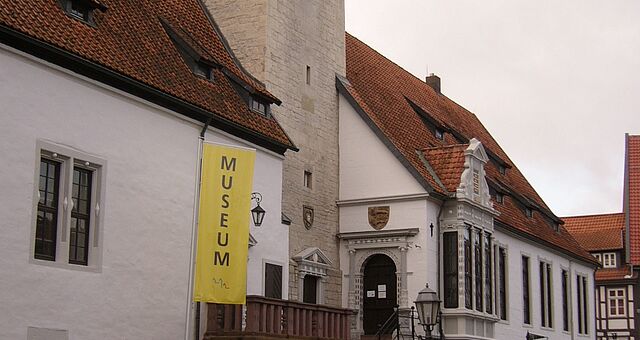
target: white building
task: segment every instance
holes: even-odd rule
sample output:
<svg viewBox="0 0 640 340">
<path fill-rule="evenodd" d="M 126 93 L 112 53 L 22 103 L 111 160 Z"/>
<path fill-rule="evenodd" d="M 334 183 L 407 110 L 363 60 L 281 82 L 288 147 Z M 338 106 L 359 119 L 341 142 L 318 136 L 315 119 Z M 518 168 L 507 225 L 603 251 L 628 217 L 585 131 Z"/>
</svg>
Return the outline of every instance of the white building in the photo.
<svg viewBox="0 0 640 340">
<path fill-rule="evenodd" d="M 338 78 L 337 85 L 340 95 L 340 201 L 340 220 L 341 264 L 343 273 L 343 305 L 358 312 L 352 327 L 354 338 L 374 335 L 391 315 L 396 304 L 405 315 L 425 283 L 437 291 L 442 302 L 443 331 L 447 339 L 524 339 L 529 334 L 552 339 L 593 339 L 595 335 L 594 318 L 594 270 L 598 263 L 574 241 L 562 226 L 562 221 L 554 215 L 475 116 L 442 94 L 439 77 L 431 76 L 422 82 L 357 39 L 346 34 L 347 76 Z"/>
<path fill-rule="evenodd" d="M 253 190 L 262 194 L 266 217 L 261 227 L 251 226 L 252 241 L 248 265 L 248 293 L 261 295 L 279 288 L 281 297 L 288 296 L 288 230 L 281 222 L 282 163 L 286 149 L 296 149 L 270 113 L 270 105 L 280 102 L 244 71 L 227 49 L 210 19 L 197 0 L 127 2 L 70 0 L 56 1 L 0 1 L 0 147 L 0 231 L 0 339 L 180 339 L 185 337 L 191 248 L 199 138 L 202 132 L 205 140 L 257 149 Z"/>
</svg>

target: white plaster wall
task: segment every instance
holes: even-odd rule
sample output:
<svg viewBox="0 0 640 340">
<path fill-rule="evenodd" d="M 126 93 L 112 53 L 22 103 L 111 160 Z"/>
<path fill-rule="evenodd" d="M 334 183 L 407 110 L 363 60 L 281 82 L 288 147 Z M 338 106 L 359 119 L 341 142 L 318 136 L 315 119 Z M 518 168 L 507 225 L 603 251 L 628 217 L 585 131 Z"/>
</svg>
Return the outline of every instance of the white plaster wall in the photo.
<svg viewBox="0 0 640 340">
<path fill-rule="evenodd" d="M 407 268 L 408 274 L 408 307 L 412 306 L 420 290 L 424 289 L 426 284 L 431 288 L 439 292 L 438 281 L 438 269 L 439 265 L 438 248 L 438 237 L 439 233 L 437 220 L 438 222 L 439 203 L 429 200 L 423 201 L 426 206 L 426 219 L 417 236 L 416 244 L 408 252 L 408 264 Z M 432 237 L 429 224 L 434 224 L 433 235 Z"/>
<path fill-rule="evenodd" d="M 430 287 L 437 290 L 437 273 L 438 269 L 437 244 L 438 234 L 437 223 L 439 204 L 427 199 L 419 199 L 398 202 L 380 201 L 370 205 L 390 205 L 390 219 L 387 225 L 381 230 L 386 231 L 396 229 L 419 228 L 418 234 L 409 239 L 409 246 L 407 252 L 407 276 L 408 306 L 401 307 L 410 307 L 417 296 L 418 292 L 428 283 Z M 341 207 L 340 224 L 341 232 L 374 231 L 368 224 L 367 205 Z M 340 251 L 341 270 L 345 273 L 350 273 L 347 242 L 342 241 Z M 348 307 L 348 295 L 349 279 L 345 274 L 343 282 L 342 306 Z M 429 226 L 433 222 L 434 228 L 432 238 Z M 355 268 L 356 273 L 360 272 L 363 268 Z"/>
<path fill-rule="evenodd" d="M 183 337 L 187 302 L 188 276 L 198 137 L 201 126 L 151 106 L 14 53 L 2 47 L 0 51 L 0 156 L 0 229 L 3 235 L 0 241 L 0 334 L 0 339 L 25 339 L 28 326 L 69 330 L 70 339 L 178 339 Z M 107 160 L 105 201 L 103 205 L 103 265 L 100 273 L 58 268 L 30 263 L 30 236 L 35 185 L 36 139 L 45 139 L 93 154 Z M 273 249 L 286 245 L 280 224 L 281 160 L 260 150 L 257 157 L 254 188 L 265 196 L 263 204 L 267 213 L 262 230 L 251 229 L 259 243 L 250 256 L 249 293 L 262 291 L 254 284 L 256 274 L 262 276 L 253 264 L 259 256 L 278 257 L 288 250 L 272 252 L 264 250 L 276 238 Z M 234 140 L 210 132 L 207 137 L 237 144 Z M 275 231 L 275 235 L 267 236 L 268 231 Z"/>
<path fill-rule="evenodd" d="M 340 206 L 340 232 L 374 231 L 375 229 L 369 225 L 368 218 L 368 208 L 376 206 L 389 206 L 390 209 L 389 220 L 383 230 L 414 228 L 420 228 L 425 226 L 427 213 L 426 210 L 426 198 L 409 200 L 399 201 L 378 201 L 364 204 Z"/>
<path fill-rule="evenodd" d="M 339 121 L 340 171 L 340 200 L 422 193 L 426 193 L 424 189 L 389 150 L 362 119 L 345 98 L 339 94 Z"/>
<path fill-rule="evenodd" d="M 495 339 L 523 339 L 527 331 L 549 337 L 551 339 L 572 339 L 570 332 L 563 331 L 562 308 L 562 295 L 561 269 L 569 270 L 569 281 L 571 285 L 570 296 L 572 302 L 573 314 L 574 339 L 595 339 L 595 309 L 594 270 L 564 255 L 549 249 L 499 231 L 494 232 L 496 241 L 506 245 L 508 267 L 507 271 L 508 321 L 499 321 L 495 326 Z M 553 329 L 541 327 L 541 315 L 539 265 L 540 259 L 552 264 Z M 576 278 L 577 274 L 586 275 L 588 282 L 588 300 L 589 332 L 587 336 L 578 335 Z M 531 326 L 523 324 L 522 269 L 522 254 L 530 257 L 530 291 L 532 322 Z"/>
</svg>

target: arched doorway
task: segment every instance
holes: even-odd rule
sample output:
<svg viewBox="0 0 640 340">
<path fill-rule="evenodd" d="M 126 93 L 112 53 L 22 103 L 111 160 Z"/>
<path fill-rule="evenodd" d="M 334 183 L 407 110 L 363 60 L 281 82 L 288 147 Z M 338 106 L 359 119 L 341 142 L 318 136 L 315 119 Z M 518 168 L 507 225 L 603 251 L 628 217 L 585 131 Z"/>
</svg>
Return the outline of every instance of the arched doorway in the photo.
<svg viewBox="0 0 640 340">
<path fill-rule="evenodd" d="M 394 261 L 386 255 L 380 254 L 375 254 L 368 258 L 364 265 L 363 276 L 363 329 L 365 335 L 371 335 L 376 333 L 382 324 L 393 314 L 394 308 L 397 304 L 397 288 L 396 267 Z"/>
</svg>

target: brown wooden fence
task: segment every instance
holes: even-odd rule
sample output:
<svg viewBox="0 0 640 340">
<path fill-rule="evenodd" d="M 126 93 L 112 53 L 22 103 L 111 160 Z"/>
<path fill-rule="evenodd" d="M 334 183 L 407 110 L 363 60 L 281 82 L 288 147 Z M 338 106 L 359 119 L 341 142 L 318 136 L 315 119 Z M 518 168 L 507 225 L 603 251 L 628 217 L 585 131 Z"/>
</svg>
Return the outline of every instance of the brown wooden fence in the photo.
<svg viewBox="0 0 640 340">
<path fill-rule="evenodd" d="M 272 299 L 259 296 L 247 296 L 246 306 L 232 305 L 208 304 L 206 339 L 213 339 L 217 336 L 260 336 L 281 338 L 312 339 L 349 339 L 351 310 L 284 300 Z"/>
</svg>

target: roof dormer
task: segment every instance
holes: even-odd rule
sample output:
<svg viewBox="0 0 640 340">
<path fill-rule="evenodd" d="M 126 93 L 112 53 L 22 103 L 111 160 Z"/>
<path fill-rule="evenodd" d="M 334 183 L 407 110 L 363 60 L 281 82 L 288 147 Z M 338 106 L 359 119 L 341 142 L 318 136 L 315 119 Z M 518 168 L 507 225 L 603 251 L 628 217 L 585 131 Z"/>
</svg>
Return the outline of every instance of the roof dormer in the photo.
<svg viewBox="0 0 640 340">
<path fill-rule="evenodd" d="M 95 0 L 59 0 L 60 5 L 67 15 L 75 19 L 91 25 L 95 27 L 95 22 L 94 18 L 95 10 L 106 11 L 107 7 L 101 3 Z"/>
</svg>

